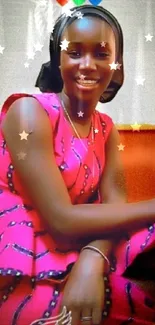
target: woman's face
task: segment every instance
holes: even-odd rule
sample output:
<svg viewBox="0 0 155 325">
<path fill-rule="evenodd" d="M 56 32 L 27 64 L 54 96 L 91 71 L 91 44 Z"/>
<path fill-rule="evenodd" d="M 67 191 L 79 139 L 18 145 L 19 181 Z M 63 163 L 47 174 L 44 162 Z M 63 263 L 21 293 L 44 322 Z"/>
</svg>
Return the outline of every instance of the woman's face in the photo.
<svg viewBox="0 0 155 325">
<path fill-rule="evenodd" d="M 103 92 L 110 83 L 114 70 L 111 70 L 109 64 L 115 61 L 115 37 L 112 28 L 104 21 L 95 17 L 83 17 L 82 19 L 78 19 L 66 28 L 62 35 L 61 41 L 65 39 L 70 42 L 67 49 L 60 52 L 60 64 L 61 74 L 64 84 L 64 92 L 70 97 L 85 101 L 91 100 L 92 96 L 98 101 Z"/>
</svg>

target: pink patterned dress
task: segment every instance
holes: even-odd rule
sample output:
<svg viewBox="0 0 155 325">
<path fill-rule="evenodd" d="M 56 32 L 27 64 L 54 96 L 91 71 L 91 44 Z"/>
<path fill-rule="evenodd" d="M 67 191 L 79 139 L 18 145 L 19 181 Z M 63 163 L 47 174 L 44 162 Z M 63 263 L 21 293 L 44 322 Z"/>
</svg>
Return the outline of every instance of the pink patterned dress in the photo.
<svg viewBox="0 0 155 325">
<path fill-rule="evenodd" d="M 34 325 L 43 325 L 52 317 L 58 315 L 60 303 L 63 293 L 61 282 L 66 278 L 79 254 L 75 251 L 63 253 L 57 249 L 54 241 L 45 226 L 43 219 L 37 212 L 29 200 L 14 168 L 2 131 L 0 129 L 0 325 L 30 325 L 33 321 Z M 101 203 L 98 186 L 105 164 L 105 144 L 110 133 L 113 123 L 110 117 L 105 114 L 96 111 L 92 116 L 93 125 L 99 132 L 95 134 L 95 189 L 93 193 L 91 188 L 92 182 L 92 161 L 93 153 L 91 147 L 91 134 L 83 140 L 88 151 L 84 149 L 79 140 L 73 136 L 72 129 L 69 123 L 65 118 L 63 110 L 56 94 L 34 94 L 36 95 L 22 94 L 14 94 L 7 99 L 2 107 L 1 116 L 1 122 L 11 104 L 20 97 L 29 96 L 36 98 L 47 113 L 49 117 L 54 136 L 54 149 L 56 161 L 64 180 L 73 204 Z M 122 274 L 140 252 L 155 245 L 155 238 L 154 225 L 149 225 L 146 229 L 122 240 L 111 260 L 111 272 L 105 276 L 105 301 L 103 313 L 103 325 L 123 325 L 127 324 L 152 325 L 155 320 L 155 301 L 143 291 L 137 287 L 129 280 L 124 278 Z"/>
</svg>

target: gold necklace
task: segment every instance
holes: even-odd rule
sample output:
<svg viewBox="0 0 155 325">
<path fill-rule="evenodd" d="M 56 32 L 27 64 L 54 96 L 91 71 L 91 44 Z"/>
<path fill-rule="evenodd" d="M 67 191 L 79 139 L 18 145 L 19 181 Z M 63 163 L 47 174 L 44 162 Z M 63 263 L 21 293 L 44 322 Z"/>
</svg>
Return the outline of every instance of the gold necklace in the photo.
<svg viewBox="0 0 155 325">
<path fill-rule="evenodd" d="M 75 132 L 77 136 L 80 141 L 80 142 L 86 151 L 87 153 L 88 151 L 88 149 L 83 142 L 78 133 L 69 115 L 69 114 L 66 109 L 62 98 L 61 96 L 61 102 L 64 110 L 72 127 Z M 93 149 L 93 174 L 92 172 L 93 178 L 91 188 L 93 194 L 94 190 L 94 148 Z M 94 147 L 94 144 L 95 146 L 94 130 L 93 126 L 91 126 L 91 135 L 93 147 Z"/>
</svg>

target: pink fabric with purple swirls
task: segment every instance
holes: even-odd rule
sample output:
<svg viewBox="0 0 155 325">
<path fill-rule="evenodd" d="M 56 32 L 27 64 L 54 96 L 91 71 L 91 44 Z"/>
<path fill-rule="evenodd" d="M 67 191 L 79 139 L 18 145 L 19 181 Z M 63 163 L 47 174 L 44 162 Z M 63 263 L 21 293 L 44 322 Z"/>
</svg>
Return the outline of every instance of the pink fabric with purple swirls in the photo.
<svg viewBox="0 0 155 325">
<path fill-rule="evenodd" d="M 63 292 L 60 282 L 67 276 L 78 257 L 78 253 L 74 251 L 63 253 L 58 250 L 53 239 L 45 226 L 43 218 L 38 214 L 28 196 L 14 168 L 2 131 L 0 131 L 0 325 L 28 325 L 36 319 L 46 318 L 57 315 L 59 306 Z M 11 104 L 18 98 L 31 96 L 37 99 L 49 117 L 54 138 L 54 148 L 56 163 L 61 173 L 71 198 L 72 204 L 101 203 L 98 185 L 105 166 L 105 145 L 113 125 L 112 119 L 108 115 L 95 111 L 92 117 L 92 123 L 99 132 L 94 134 L 95 138 L 95 175 L 94 182 L 95 188 L 93 194 L 91 187 L 93 179 L 92 167 L 93 159 L 93 153 L 91 143 L 91 134 L 82 140 L 89 151 L 84 149 L 79 139 L 74 137 L 72 129 L 69 123 L 65 118 L 63 110 L 56 94 L 14 94 L 7 99 L 2 108 L 0 119 L 1 123 Z M 155 238 L 154 225 L 149 225 L 145 230 L 134 234 L 130 238 L 122 240 L 115 253 L 115 257 L 111 259 L 112 266 L 110 274 L 105 279 L 105 306 L 103 312 L 104 325 L 121 325 L 130 324 L 151 325 L 155 318 L 155 301 L 132 283 L 122 276 L 127 266 L 131 264 L 137 254 L 154 245 Z M 36 321 L 35 325 L 45 324 L 45 322 Z"/>
</svg>

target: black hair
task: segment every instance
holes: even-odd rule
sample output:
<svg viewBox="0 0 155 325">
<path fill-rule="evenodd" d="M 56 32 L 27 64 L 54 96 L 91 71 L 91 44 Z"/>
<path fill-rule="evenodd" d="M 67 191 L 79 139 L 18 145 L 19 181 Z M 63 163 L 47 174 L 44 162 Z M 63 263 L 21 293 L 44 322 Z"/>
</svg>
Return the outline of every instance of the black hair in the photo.
<svg viewBox="0 0 155 325">
<path fill-rule="evenodd" d="M 116 18 L 108 11 L 100 6 L 84 5 L 82 6 L 78 6 L 71 9 L 72 13 L 71 17 L 63 14 L 58 18 L 56 22 L 52 33 L 51 34 L 49 47 L 50 57 L 50 61 L 44 64 L 43 64 L 35 85 L 37 87 L 39 87 L 42 92 L 51 92 L 58 93 L 62 91 L 63 86 L 63 82 L 60 71 L 59 67 L 60 63 L 60 47 L 61 37 L 63 32 L 74 20 L 78 19 L 77 15 L 80 13 L 87 16 L 97 17 L 105 21 L 110 25 L 113 30 L 115 36 L 116 42 L 116 62 L 120 63 L 122 67 L 114 72 L 113 77 L 107 89 L 105 90 L 100 99 L 100 102 L 107 102 L 113 99 L 118 91 L 122 85 L 124 80 L 123 67 L 123 35 L 121 27 Z"/>
</svg>

